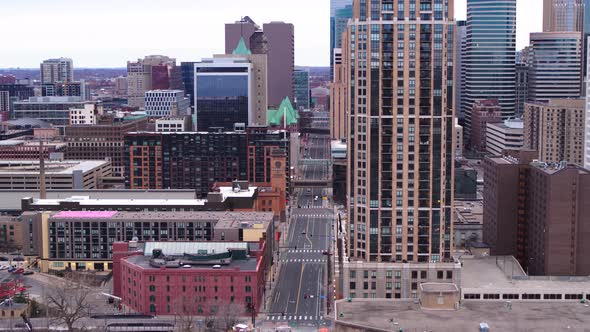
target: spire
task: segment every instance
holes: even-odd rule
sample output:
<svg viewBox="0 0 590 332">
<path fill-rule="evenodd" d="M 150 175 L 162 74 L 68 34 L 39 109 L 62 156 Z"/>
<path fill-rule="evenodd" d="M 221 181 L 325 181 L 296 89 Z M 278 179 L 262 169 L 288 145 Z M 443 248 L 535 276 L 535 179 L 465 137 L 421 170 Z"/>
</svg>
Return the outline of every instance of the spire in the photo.
<svg viewBox="0 0 590 332">
<path fill-rule="evenodd" d="M 250 50 L 247 47 L 243 38 L 244 37 L 241 37 L 236 47 L 233 51 L 232 54 L 237 55 L 248 55 L 252 54 Z"/>
</svg>

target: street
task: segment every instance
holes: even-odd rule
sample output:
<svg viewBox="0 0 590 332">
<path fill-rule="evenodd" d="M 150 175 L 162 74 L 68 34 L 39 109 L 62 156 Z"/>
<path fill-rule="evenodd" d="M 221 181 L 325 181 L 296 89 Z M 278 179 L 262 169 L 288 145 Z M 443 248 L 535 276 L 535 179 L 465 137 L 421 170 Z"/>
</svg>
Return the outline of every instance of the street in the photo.
<svg viewBox="0 0 590 332">
<path fill-rule="evenodd" d="M 268 327 L 288 326 L 299 329 L 309 327 L 328 326 L 329 322 L 324 319 L 327 302 L 332 296 L 329 292 L 327 274 L 330 254 L 333 214 L 331 188 L 296 188 L 294 194 L 296 201 L 293 206 L 290 221 L 289 232 L 281 242 L 280 249 L 280 270 L 277 283 L 270 300 L 270 308 L 267 313 L 263 326 Z M 299 166 L 301 178 L 308 180 L 324 180 L 329 178 L 329 137 L 320 135 L 310 135 L 304 145 L 304 152 Z"/>
</svg>

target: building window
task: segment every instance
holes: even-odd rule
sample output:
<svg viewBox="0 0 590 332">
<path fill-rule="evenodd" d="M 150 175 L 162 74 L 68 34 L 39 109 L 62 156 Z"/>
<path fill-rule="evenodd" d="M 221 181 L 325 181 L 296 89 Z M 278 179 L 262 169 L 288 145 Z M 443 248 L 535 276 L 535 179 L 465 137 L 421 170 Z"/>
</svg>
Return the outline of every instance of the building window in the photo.
<svg viewBox="0 0 590 332">
<path fill-rule="evenodd" d="M 155 295 L 150 295 L 149 298 L 150 303 L 151 302 L 155 302 L 156 300 Z"/>
<path fill-rule="evenodd" d="M 401 283 L 399 282 L 395 282 L 395 289 L 397 290 L 401 289 Z"/>
<path fill-rule="evenodd" d="M 452 279 L 453 277 L 453 272 L 451 271 L 446 271 L 446 278 L 448 279 Z"/>
<path fill-rule="evenodd" d="M 156 305 L 154 304 L 150 304 L 150 312 L 155 313 L 156 311 Z"/>
<path fill-rule="evenodd" d="M 350 282 L 350 288 L 351 290 L 356 289 L 356 282 Z"/>
<path fill-rule="evenodd" d="M 352 270 L 351 272 L 350 270 L 350 279 L 355 279 L 356 277 L 356 271 Z"/>
<path fill-rule="evenodd" d="M 411 274 L 411 278 L 413 279 L 417 279 L 418 277 L 418 271 L 412 271 Z"/>
<path fill-rule="evenodd" d="M 443 279 L 444 275 L 444 271 L 437 271 L 437 278 L 439 279 Z"/>
<path fill-rule="evenodd" d="M 245 286 L 245 292 L 251 292 L 251 286 Z"/>
<path fill-rule="evenodd" d="M 149 285 L 149 291 L 154 292 L 155 292 L 156 288 L 156 286 L 154 285 Z"/>
<path fill-rule="evenodd" d="M 386 288 L 387 290 L 391 290 L 392 288 L 392 282 L 386 282 Z"/>
<path fill-rule="evenodd" d="M 427 271 L 420 271 L 421 279 L 427 279 Z"/>
<path fill-rule="evenodd" d="M 392 272 L 393 271 L 390 270 L 386 271 L 386 277 L 387 279 L 391 279 L 392 277 Z"/>
</svg>

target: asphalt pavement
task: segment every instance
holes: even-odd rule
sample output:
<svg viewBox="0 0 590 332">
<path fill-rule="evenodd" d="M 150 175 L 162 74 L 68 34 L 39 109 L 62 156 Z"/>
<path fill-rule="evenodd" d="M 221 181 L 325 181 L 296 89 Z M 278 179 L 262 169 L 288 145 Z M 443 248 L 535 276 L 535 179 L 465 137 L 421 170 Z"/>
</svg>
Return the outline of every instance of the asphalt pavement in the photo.
<svg viewBox="0 0 590 332">
<path fill-rule="evenodd" d="M 288 326 L 298 329 L 325 326 L 329 326 L 330 322 L 323 318 L 326 314 L 326 302 L 330 297 L 327 278 L 327 272 L 332 230 L 333 214 L 331 191 L 327 188 L 299 188 L 295 191 L 296 205 L 292 209 L 289 229 L 285 243 L 280 249 L 281 268 L 279 274 L 277 284 L 270 300 L 270 308 L 266 313 L 264 325 L 269 326 Z M 305 146 L 303 159 L 299 166 L 303 179 L 320 180 L 327 179 L 329 175 L 327 163 L 325 161 L 329 159 L 329 137 L 320 135 L 312 135 L 304 141 Z"/>
</svg>

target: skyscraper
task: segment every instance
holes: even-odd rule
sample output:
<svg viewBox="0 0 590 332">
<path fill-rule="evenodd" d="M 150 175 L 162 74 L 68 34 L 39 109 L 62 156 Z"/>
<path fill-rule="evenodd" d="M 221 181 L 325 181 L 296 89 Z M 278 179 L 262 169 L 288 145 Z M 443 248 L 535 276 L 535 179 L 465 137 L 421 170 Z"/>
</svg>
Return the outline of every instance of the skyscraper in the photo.
<svg viewBox="0 0 590 332">
<path fill-rule="evenodd" d="M 582 32 L 584 29 L 584 0 L 543 0 L 543 32 Z"/>
<path fill-rule="evenodd" d="M 334 49 L 340 49 L 342 44 L 342 34 L 346 29 L 348 21 L 352 16 L 352 0 L 330 0 L 330 75 L 331 79 L 334 79 Z"/>
<path fill-rule="evenodd" d="M 514 115 L 515 105 L 515 58 L 516 36 L 516 0 L 467 0 L 467 36 L 464 62 L 465 76 L 465 89 L 463 96 L 462 106 L 465 111 L 465 132 L 468 139 L 471 129 L 471 109 L 474 102 L 479 99 L 497 99 L 502 109 L 502 115 L 504 119 Z"/>
<path fill-rule="evenodd" d="M 348 152 L 348 252 L 351 262 L 400 262 L 418 263 L 427 262 L 448 262 L 452 255 L 452 226 L 454 143 L 453 55 L 454 41 L 453 0 L 448 0 L 448 6 L 443 6 L 441 1 L 429 1 L 417 7 L 412 0 L 398 1 L 396 6 L 391 2 L 376 6 L 370 1 L 360 0 L 354 2 L 353 19 L 348 27 L 350 44 L 344 45 L 345 64 L 349 69 L 347 80 L 350 88 L 347 95 L 349 115 Z M 411 295 L 402 291 L 402 297 Z"/>
<path fill-rule="evenodd" d="M 293 81 L 294 63 L 294 29 L 293 24 L 281 22 L 272 22 L 263 24 L 262 30 L 253 20 L 246 16 L 239 21 L 225 24 L 225 54 L 231 54 L 242 37 L 246 47 L 254 54 L 267 54 L 268 80 L 268 103 L 269 107 L 278 107 L 283 99 L 288 96 L 290 100 L 294 99 Z"/>
<path fill-rule="evenodd" d="M 530 38 L 532 53 L 532 59 L 528 79 L 529 90 L 528 97 L 529 101 L 547 101 L 553 98 L 576 98 L 580 96 L 580 92 L 582 67 L 582 57 L 580 32 L 544 32 L 542 33 L 531 33 Z"/>
<path fill-rule="evenodd" d="M 465 72 L 463 69 L 463 65 L 464 51 L 466 47 L 466 21 L 457 21 L 456 24 L 455 49 L 456 62 L 455 63 L 456 69 L 454 78 L 455 86 L 455 94 L 454 99 L 456 102 L 456 109 L 455 113 L 456 117 L 462 120 L 464 116 L 464 111 L 461 107 L 461 100 L 463 99 L 463 95 L 465 76 Z"/>
<path fill-rule="evenodd" d="M 143 59 L 139 59 L 135 62 L 129 61 L 127 63 L 128 95 L 128 106 L 143 108 L 145 105 L 145 92 L 154 89 L 182 89 L 182 76 L 181 69 L 177 67 L 175 59 L 160 55 L 150 55 Z"/>
<path fill-rule="evenodd" d="M 305 109 L 310 109 L 310 102 L 309 98 L 310 94 L 309 83 L 309 71 L 306 69 L 296 69 L 294 72 L 294 79 L 295 103 L 297 108 L 303 107 Z"/>
<path fill-rule="evenodd" d="M 41 80 L 41 84 L 60 82 L 68 82 L 74 80 L 73 70 L 73 63 L 72 59 L 68 58 L 57 58 L 55 59 L 49 59 L 42 62 L 40 66 Z"/>
</svg>

